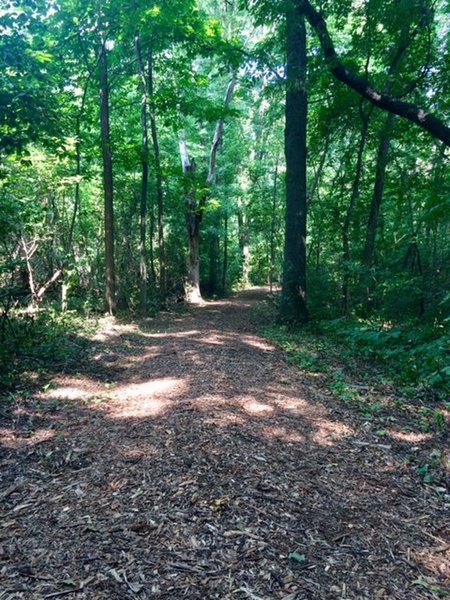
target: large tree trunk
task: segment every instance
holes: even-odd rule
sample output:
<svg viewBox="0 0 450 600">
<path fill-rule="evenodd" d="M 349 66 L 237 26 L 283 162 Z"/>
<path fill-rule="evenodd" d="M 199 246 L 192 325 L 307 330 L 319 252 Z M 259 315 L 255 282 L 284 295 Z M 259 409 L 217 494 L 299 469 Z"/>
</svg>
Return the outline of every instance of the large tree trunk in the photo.
<svg viewBox="0 0 450 600">
<path fill-rule="evenodd" d="M 113 204 L 113 180 L 112 161 L 110 141 L 109 100 L 108 68 L 105 44 L 103 42 L 100 50 L 99 69 L 101 142 L 103 165 L 104 203 L 105 245 L 106 294 L 106 303 L 109 314 L 113 314 L 115 307 L 115 277 L 114 254 L 114 227 Z"/>
<path fill-rule="evenodd" d="M 164 225 L 164 195 L 162 175 L 160 151 L 154 103 L 153 55 L 151 47 L 148 56 L 148 84 L 150 103 L 150 122 L 153 150 L 155 165 L 156 186 L 157 200 L 157 216 L 158 238 L 159 264 L 159 292 L 160 302 L 164 303 L 167 293 L 166 263 L 165 254 Z"/>
<path fill-rule="evenodd" d="M 306 298 L 306 228 L 307 206 L 306 161 L 307 143 L 306 139 L 307 121 L 307 101 L 306 82 L 307 66 L 305 18 L 300 6 L 302 0 L 297 0 L 287 11 L 287 80 L 285 122 L 286 188 L 286 216 L 282 294 L 280 308 L 280 319 L 289 322 L 304 322 L 308 320 L 308 312 Z"/>
<path fill-rule="evenodd" d="M 148 184 L 149 172 L 149 146 L 147 116 L 148 105 L 146 79 L 140 43 L 139 32 L 136 31 L 134 38 L 136 55 L 138 68 L 141 84 L 141 133 L 142 137 L 141 160 L 142 169 L 141 184 L 140 207 L 140 243 L 139 247 L 140 263 L 140 309 L 142 314 L 145 314 L 147 310 L 147 287 L 148 283 L 147 268 L 147 256 L 146 243 L 147 221 Z"/>
<path fill-rule="evenodd" d="M 189 249 L 188 280 L 186 288 L 186 299 L 189 304 L 201 304 L 203 300 L 200 289 L 200 228 L 201 220 L 198 215 L 194 213 L 187 216 L 188 237 Z"/>
</svg>

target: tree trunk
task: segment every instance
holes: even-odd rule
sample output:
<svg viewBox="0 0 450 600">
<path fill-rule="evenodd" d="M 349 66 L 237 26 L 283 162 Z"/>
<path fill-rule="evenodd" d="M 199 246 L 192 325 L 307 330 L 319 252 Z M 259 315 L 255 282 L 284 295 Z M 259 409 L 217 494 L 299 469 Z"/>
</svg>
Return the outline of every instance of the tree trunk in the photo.
<svg viewBox="0 0 450 600">
<path fill-rule="evenodd" d="M 270 230 L 270 245 L 269 268 L 269 283 L 270 291 L 272 294 L 273 288 L 273 273 L 275 258 L 275 239 L 276 217 L 277 200 L 278 190 L 278 160 L 279 158 L 277 154 L 276 160 L 274 174 L 272 201 L 271 227 Z"/>
<path fill-rule="evenodd" d="M 287 12 L 287 80 L 285 120 L 286 190 L 286 215 L 282 294 L 280 308 L 280 320 L 288 322 L 304 322 L 308 320 L 308 312 L 306 298 L 306 227 L 307 205 L 306 162 L 307 99 L 306 84 L 307 65 L 305 17 L 300 7 L 301 1 L 297 0 Z"/>
<path fill-rule="evenodd" d="M 141 141 L 142 145 L 141 152 L 142 175 L 141 180 L 140 211 L 140 243 L 139 247 L 140 263 L 140 309 L 142 314 L 146 314 L 147 308 L 147 287 L 148 283 L 147 270 L 147 258 L 146 241 L 147 219 L 148 186 L 149 170 L 149 146 L 147 116 L 148 104 L 145 71 L 142 56 L 139 33 L 136 30 L 134 38 L 138 70 L 141 82 L 141 128 L 142 137 Z"/>
<path fill-rule="evenodd" d="M 109 314 L 113 314 L 115 307 L 115 276 L 114 253 L 114 227 L 113 204 L 113 180 L 112 161 L 110 141 L 109 100 L 108 67 L 105 43 L 103 42 L 100 50 L 99 69 L 101 142 L 103 165 L 104 203 L 105 245 L 106 289 L 106 304 Z"/>
<path fill-rule="evenodd" d="M 203 301 L 200 289 L 200 229 L 203 213 L 202 209 L 197 201 L 195 180 L 196 170 L 195 160 L 190 158 L 188 152 L 185 140 L 181 138 L 179 144 L 180 154 L 183 172 L 185 179 L 185 192 L 184 196 L 186 211 L 186 221 L 188 237 L 188 269 L 185 290 L 186 301 L 191 304 L 201 304 Z"/>
<path fill-rule="evenodd" d="M 373 110 L 364 113 L 363 106 L 363 100 L 360 101 L 360 113 L 362 124 L 361 134 L 358 148 L 356 165 L 350 200 L 347 210 L 343 226 L 342 236 L 343 254 L 343 265 L 342 302 L 342 311 L 344 315 L 348 315 L 349 306 L 350 258 L 351 260 L 349 235 L 355 206 L 359 196 L 362 172 L 364 151 L 367 140 L 370 116 Z"/>
<path fill-rule="evenodd" d="M 374 263 L 375 242 L 380 210 L 383 197 L 386 170 L 395 116 L 393 113 L 389 113 L 382 131 L 379 143 L 377 154 L 376 171 L 374 188 L 371 205 L 370 213 L 366 231 L 366 238 L 363 251 L 362 262 L 366 268 L 370 268 Z"/>
<path fill-rule="evenodd" d="M 208 198 L 209 187 L 214 183 L 215 178 L 217 154 L 223 139 L 224 119 L 223 117 L 217 121 L 210 151 L 209 166 L 206 182 L 206 188 L 197 200 L 196 193 L 196 184 L 195 179 L 196 169 L 195 160 L 190 158 L 185 139 L 181 138 L 179 143 L 180 155 L 185 182 L 185 200 L 189 250 L 188 277 L 185 293 L 188 303 L 198 304 L 203 302 L 200 290 L 200 227 L 204 211 Z M 227 109 L 231 101 L 236 82 L 234 76 L 227 87 L 224 101 L 224 105 Z"/>
<path fill-rule="evenodd" d="M 242 263 L 242 275 L 241 279 L 242 285 L 245 288 L 249 287 L 250 283 L 249 279 L 250 267 L 250 234 L 246 217 L 243 208 L 240 207 L 238 213 L 238 229 L 239 245 L 241 253 Z"/>
<path fill-rule="evenodd" d="M 164 196 L 159 142 L 154 104 L 154 88 L 153 65 L 153 54 L 151 48 L 148 57 L 148 83 L 150 103 L 150 123 L 153 149 L 155 165 L 157 204 L 158 247 L 159 253 L 159 294 L 160 302 L 164 303 L 167 293 L 166 263 L 165 254 L 164 225 Z"/>
<path fill-rule="evenodd" d="M 203 300 L 200 289 L 200 229 L 201 219 L 196 213 L 187 216 L 188 237 L 189 247 L 188 281 L 186 288 L 186 299 L 189 304 L 201 304 Z"/>
<path fill-rule="evenodd" d="M 228 260 L 228 215 L 225 211 L 224 220 L 224 236 L 223 259 L 222 282 L 222 291 L 224 295 L 227 290 L 227 282 Z"/>
<path fill-rule="evenodd" d="M 220 240 L 217 231 L 220 225 L 220 216 L 216 214 L 216 218 L 214 220 L 214 229 L 211 234 L 210 243 L 210 249 L 209 276 L 208 292 L 212 295 L 216 294 L 218 290 L 218 269 L 220 246 Z"/>
</svg>

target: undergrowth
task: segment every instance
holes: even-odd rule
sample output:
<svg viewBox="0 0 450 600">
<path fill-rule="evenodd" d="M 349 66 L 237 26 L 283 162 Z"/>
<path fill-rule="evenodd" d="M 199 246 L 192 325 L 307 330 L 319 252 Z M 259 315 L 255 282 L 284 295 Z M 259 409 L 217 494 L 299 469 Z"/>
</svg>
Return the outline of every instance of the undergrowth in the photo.
<svg viewBox="0 0 450 600">
<path fill-rule="evenodd" d="M 354 320 L 314 321 L 306 326 L 291 327 L 276 322 L 277 310 L 273 299 L 256 306 L 254 316 L 259 332 L 285 352 L 288 361 L 303 371 L 314 375 L 334 398 L 351 407 L 354 413 L 362 419 L 364 428 L 378 438 L 389 437 L 389 430 L 394 427 L 407 433 L 413 431 L 445 438 L 449 429 L 446 417 L 450 409 L 450 368 L 448 364 L 449 334 L 444 328 L 418 327 L 394 327 L 375 322 Z M 420 456 L 416 446 L 405 458 L 406 462 L 426 484 L 438 484 L 446 480 L 446 471 L 441 468 L 446 456 L 436 448 L 424 449 Z"/>
<path fill-rule="evenodd" d="M 51 308 L 47 308 L 35 313 L 19 312 L 8 317 L 8 321 L 4 325 L 0 338 L 0 392 L 7 391 L 24 382 L 24 377 L 31 373 L 36 376 L 42 376 L 49 372 L 57 370 L 62 371 L 77 364 L 84 353 L 88 343 L 86 335 L 92 330 L 94 322 L 72 312 L 61 313 Z"/>
<path fill-rule="evenodd" d="M 450 391 L 450 335 L 448 322 L 439 326 L 407 324 L 402 327 L 375 321 L 351 319 L 319 320 L 302 327 L 291 327 L 276 323 L 276 308 L 272 300 L 256 308 L 260 332 L 273 341 L 287 353 L 290 361 L 306 371 L 328 373 L 328 387 L 339 396 L 350 397 L 356 394 L 345 384 L 345 375 L 357 376 L 360 381 L 375 380 L 379 383 L 393 383 L 401 392 L 410 395 L 427 393 L 437 399 L 448 398 Z"/>
</svg>

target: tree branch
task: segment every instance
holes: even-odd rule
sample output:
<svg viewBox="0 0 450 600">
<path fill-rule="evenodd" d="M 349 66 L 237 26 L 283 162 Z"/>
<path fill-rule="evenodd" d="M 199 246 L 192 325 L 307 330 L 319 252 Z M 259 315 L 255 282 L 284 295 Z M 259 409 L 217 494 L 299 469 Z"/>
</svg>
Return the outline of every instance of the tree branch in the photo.
<svg viewBox="0 0 450 600">
<path fill-rule="evenodd" d="M 222 141 L 223 135 L 224 118 L 222 117 L 217 121 L 213 141 L 211 146 L 210 155 L 209 167 L 207 179 L 207 184 L 211 185 L 214 181 L 217 152 Z M 229 82 L 224 100 L 224 106 L 226 110 L 229 107 L 236 84 L 236 79 L 234 78 Z"/>
<path fill-rule="evenodd" d="M 378 91 L 371 87 L 365 79 L 349 71 L 344 65 L 337 54 L 324 19 L 314 8 L 308 0 L 299 0 L 299 7 L 304 13 L 309 23 L 316 33 L 323 51 L 326 62 L 334 76 L 340 81 L 368 100 L 375 106 L 381 109 L 395 114 L 411 121 L 427 131 L 434 137 L 450 147 L 450 128 L 438 118 L 413 104 L 399 99 Z"/>
</svg>

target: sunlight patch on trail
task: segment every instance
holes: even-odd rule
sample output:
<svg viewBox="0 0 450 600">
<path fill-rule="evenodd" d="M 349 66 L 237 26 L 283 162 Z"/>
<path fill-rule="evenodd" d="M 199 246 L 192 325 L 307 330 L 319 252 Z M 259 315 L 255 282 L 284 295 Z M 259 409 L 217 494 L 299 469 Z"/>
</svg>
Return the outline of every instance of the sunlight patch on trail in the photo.
<svg viewBox="0 0 450 600">
<path fill-rule="evenodd" d="M 434 436 L 430 433 L 421 433 L 402 431 L 388 430 L 388 435 L 395 440 L 401 442 L 413 443 L 415 444 L 430 441 Z"/>
<path fill-rule="evenodd" d="M 111 406 L 110 417 L 115 418 L 142 418 L 152 416 L 156 416 L 162 414 L 170 403 L 170 399 L 171 395 L 175 396 L 183 393 L 186 387 L 183 379 L 167 378 L 152 380 L 141 383 L 117 387 L 112 394 L 112 399 L 116 402 Z"/>
<path fill-rule="evenodd" d="M 264 414 L 270 413 L 274 411 L 274 407 L 254 400 L 247 401 L 243 405 L 243 409 L 247 412 L 253 415 Z"/>
</svg>

